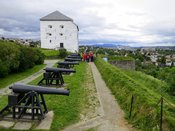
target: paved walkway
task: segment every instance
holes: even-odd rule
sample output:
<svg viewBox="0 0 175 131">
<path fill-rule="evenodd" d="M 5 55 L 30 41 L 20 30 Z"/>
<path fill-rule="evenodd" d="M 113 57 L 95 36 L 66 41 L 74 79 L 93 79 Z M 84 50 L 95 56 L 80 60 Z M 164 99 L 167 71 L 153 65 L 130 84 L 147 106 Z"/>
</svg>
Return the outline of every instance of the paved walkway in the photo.
<svg viewBox="0 0 175 131">
<path fill-rule="evenodd" d="M 26 83 L 28 83 L 40 76 L 42 73 L 43 75 L 44 70 L 42 68 L 41 70 L 24 79 L 17 82 Z M 0 89 L 0 98 L 2 95 L 6 95 L 9 94 L 11 90 L 10 91 L 9 86 L 10 86 L 12 85 L 8 85 L 8 86 L 2 89 Z M 44 64 L 46 64 L 46 67 L 51 67 L 57 62 L 59 61 L 57 60 L 46 60 L 45 59 Z"/>
<path fill-rule="evenodd" d="M 97 91 L 98 96 L 102 110 L 99 116 L 85 122 L 81 122 L 69 127 L 63 130 L 66 131 L 81 131 L 86 130 L 90 128 L 95 128 L 96 130 L 103 131 L 131 131 L 133 130 L 130 125 L 126 122 L 124 118 L 124 114 L 114 97 L 111 93 L 109 89 L 107 88 L 105 83 L 101 77 L 100 73 L 99 72 L 94 63 L 89 63 L 91 67 Z"/>
</svg>

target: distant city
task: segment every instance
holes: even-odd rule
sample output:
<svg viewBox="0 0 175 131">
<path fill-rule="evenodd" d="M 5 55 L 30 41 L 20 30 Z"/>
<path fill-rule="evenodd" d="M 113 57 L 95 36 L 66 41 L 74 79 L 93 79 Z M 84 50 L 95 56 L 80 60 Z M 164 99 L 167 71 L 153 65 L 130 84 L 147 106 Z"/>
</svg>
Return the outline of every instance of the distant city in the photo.
<svg viewBox="0 0 175 131">
<path fill-rule="evenodd" d="M 94 41 L 96 42 L 90 41 L 80 41 L 79 46 L 90 46 L 95 47 L 106 48 L 113 49 L 117 49 L 121 50 L 119 49 L 130 50 L 134 50 L 140 48 L 153 48 L 167 50 L 175 50 L 175 46 L 133 46 L 135 47 L 127 45 L 127 42 L 115 42 L 115 44 L 111 43 L 101 43 Z M 30 45 L 31 43 L 34 44 L 32 43 L 37 43 L 37 46 L 40 46 L 40 40 L 38 39 L 28 39 L 12 38 L 8 38 L 1 36 L 0 38 L 1 40 L 16 41 L 21 44 L 26 45 Z"/>
</svg>

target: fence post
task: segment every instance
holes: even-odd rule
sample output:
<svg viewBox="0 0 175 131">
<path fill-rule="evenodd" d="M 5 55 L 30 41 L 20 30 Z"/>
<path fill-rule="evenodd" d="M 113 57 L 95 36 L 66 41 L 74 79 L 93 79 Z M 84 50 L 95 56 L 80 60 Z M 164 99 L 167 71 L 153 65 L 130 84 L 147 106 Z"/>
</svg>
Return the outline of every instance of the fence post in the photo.
<svg viewBox="0 0 175 131">
<path fill-rule="evenodd" d="M 162 131 L 163 118 L 163 97 L 161 97 L 161 103 L 160 107 L 161 105 L 160 114 L 160 131 Z"/>
<path fill-rule="evenodd" d="M 129 119 L 131 117 L 133 105 L 134 97 L 132 94 L 131 101 L 130 110 Z"/>
</svg>

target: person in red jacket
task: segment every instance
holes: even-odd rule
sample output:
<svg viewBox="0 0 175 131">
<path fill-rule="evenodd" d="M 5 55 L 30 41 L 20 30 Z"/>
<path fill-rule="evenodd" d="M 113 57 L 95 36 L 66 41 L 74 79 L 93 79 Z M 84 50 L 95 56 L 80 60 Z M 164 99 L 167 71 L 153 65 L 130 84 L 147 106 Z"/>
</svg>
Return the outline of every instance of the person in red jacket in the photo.
<svg viewBox="0 0 175 131">
<path fill-rule="evenodd" d="M 83 61 L 86 61 L 87 57 L 86 53 L 83 53 Z"/>
<path fill-rule="evenodd" d="M 90 52 L 89 55 L 90 57 L 90 61 L 93 62 L 93 57 L 94 59 L 93 52 Z"/>
<path fill-rule="evenodd" d="M 90 56 L 88 52 L 86 54 L 87 58 L 86 56 L 86 61 L 89 62 L 90 58 Z"/>
</svg>

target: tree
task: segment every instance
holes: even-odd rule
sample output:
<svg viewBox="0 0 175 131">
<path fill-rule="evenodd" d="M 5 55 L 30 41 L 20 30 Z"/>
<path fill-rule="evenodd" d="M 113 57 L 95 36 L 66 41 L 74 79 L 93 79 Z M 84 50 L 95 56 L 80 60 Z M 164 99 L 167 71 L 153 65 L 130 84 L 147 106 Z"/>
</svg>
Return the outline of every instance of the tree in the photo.
<svg viewBox="0 0 175 131">
<path fill-rule="evenodd" d="M 167 63 L 166 62 L 166 60 L 165 56 L 161 56 L 160 60 L 159 58 L 158 61 L 159 62 L 163 64 Z"/>
</svg>

